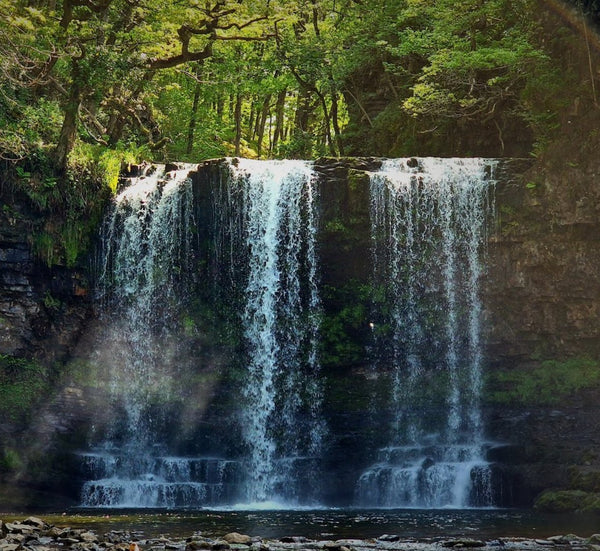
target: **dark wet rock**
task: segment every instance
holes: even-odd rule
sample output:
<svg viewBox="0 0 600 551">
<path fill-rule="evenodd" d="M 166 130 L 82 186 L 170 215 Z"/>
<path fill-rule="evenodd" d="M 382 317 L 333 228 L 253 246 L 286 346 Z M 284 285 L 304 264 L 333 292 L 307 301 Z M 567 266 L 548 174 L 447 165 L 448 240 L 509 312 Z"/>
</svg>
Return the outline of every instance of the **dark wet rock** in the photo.
<svg viewBox="0 0 600 551">
<path fill-rule="evenodd" d="M 62 537 L 57 539 L 58 542 L 64 546 L 68 546 L 79 543 L 79 539 L 71 537 Z"/>
<path fill-rule="evenodd" d="M 33 533 L 34 529 L 32 526 L 20 523 L 6 523 L 6 527 L 9 533 L 26 534 Z"/>
<path fill-rule="evenodd" d="M 395 535 L 385 534 L 377 538 L 378 540 L 383 541 L 394 542 L 399 540 L 401 538 L 397 535 Z"/>
<path fill-rule="evenodd" d="M 442 542 L 442 547 L 453 548 L 459 548 L 470 547 L 468 548 L 485 547 L 485 542 L 480 540 L 470 539 L 454 539 L 452 540 L 447 540 Z"/>
<path fill-rule="evenodd" d="M 119 531 L 115 530 L 105 534 L 105 538 L 108 542 L 116 544 L 124 543 L 128 543 L 132 538 L 131 533 L 124 531 Z"/>
</svg>

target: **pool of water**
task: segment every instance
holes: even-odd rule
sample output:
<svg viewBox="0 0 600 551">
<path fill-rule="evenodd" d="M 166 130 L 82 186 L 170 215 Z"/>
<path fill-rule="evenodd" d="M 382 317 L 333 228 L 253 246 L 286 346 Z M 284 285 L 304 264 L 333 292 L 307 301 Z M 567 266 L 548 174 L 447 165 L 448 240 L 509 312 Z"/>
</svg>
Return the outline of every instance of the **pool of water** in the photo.
<svg viewBox="0 0 600 551">
<path fill-rule="evenodd" d="M 234 531 L 267 538 L 276 538 L 284 536 L 303 536 L 316 539 L 375 538 L 384 534 L 396 534 L 403 538 L 430 538 L 458 536 L 469 536 L 484 539 L 493 539 L 501 536 L 539 538 L 560 534 L 576 534 L 580 536 L 589 536 L 600 531 L 600 515 L 578 515 L 543 514 L 528 510 L 371 510 L 252 510 L 153 511 L 99 510 L 95 509 L 56 514 L 43 514 L 43 518 L 52 524 L 90 528 L 101 534 L 111 530 L 140 531 L 140 538 L 148 538 L 164 534 L 173 537 L 186 537 L 195 532 L 211 537 Z M 11 515 L 18 519 L 24 515 Z M 0 515 L 8 521 L 7 515 Z"/>
</svg>

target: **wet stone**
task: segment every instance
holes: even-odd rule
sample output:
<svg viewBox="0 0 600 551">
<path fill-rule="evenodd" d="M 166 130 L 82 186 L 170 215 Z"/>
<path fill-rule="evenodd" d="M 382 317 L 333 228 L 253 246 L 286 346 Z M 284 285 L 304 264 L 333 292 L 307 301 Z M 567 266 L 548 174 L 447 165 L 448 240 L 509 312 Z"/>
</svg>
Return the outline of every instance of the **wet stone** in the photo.
<svg viewBox="0 0 600 551">
<path fill-rule="evenodd" d="M 65 536 L 58 538 L 58 542 L 64 545 L 68 545 L 70 546 L 79 543 L 79 540 L 75 538 L 71 537 L 63 537 Z"/>
<path fill-rule="evenodd" d="M 69 533 L 69 529 L 60 528 L 56 527 L 51 527 L 46 533 L 46 535 L 50 537 L 57 538 L 64 536 L 65 536 Z"/>
<path fill-rule="evenodd" d="M 88 532 L 84 532 L 80 534 L 78 536 L 81 541 L 88 542 L 98 542 L 99 540 L 98 536 L 94 533 L 89 531 Z"/>
<path fill-rule="evenodd" d="M 395 542 L 399 540 L 400 538 L 399 536 L 394 534 L 392 535 L 385 534 L 376 539 L 382 541 Z"/>
<path fill-rule="evenodd" d="M 221 551 L 225 550 L 230 549 L 230 547 L 229 543 L 223 540 L 218 540 L 213 543 L 211 548 L 215 551 Z"/>
<path fill-rule="evenodd" d="M 24 520 L 22 524 L 33 526 L 39 530 L 42 530 L 48 527 L 48 526 L 41 518 L 31 516 Z"/>
<path fill-rule="evenodd" d="M 6 526 L 8 532 L 15 533 L 22 533 L 20 534 L 28 533 L 32 533 L 34 529 L 33 528 L 32 526 L 27 525 L 19 523 L 7 523 Z"/>
<path fill-rule="evenodd" d="M 237 532 L 227 533 L 222 539 L 231 544 L 238 544 L 249 545 L 252 543 L 252 539 L 249 535 L 241 534 Z"/>
<path fill-rule="evenodd" d="M 449 540 L 442 542 L 442 547 L 453 548 L 462 548 L 467 547 L 471 548 L 480 547 L 484 547 L 486 543 L 480 540 L 468 539 L 456 539 L 454 540 Z"/>
<path fill-rule="evenodd" d="M 194 551 L 204 549 L 212 549 L 212 543 L 208 541 L 204 540 L 195 540 L 188 543 L 187 542 L 186 548 L 185 546 L 186 551 Z"/>
</svg>

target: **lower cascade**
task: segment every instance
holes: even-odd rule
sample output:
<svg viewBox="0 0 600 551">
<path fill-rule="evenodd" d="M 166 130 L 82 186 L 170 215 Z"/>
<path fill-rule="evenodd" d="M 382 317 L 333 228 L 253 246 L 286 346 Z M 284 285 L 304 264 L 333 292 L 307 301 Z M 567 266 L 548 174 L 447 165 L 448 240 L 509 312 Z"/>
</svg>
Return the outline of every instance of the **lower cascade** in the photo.
<svg viewBox="0 0 600 551">
<path fill-rule="evenodd" d="M 381 294 L 373 305 L 373 338 L 376 351 L 375 369 L 387 369 L 391 380 L 389 445 L 378 450 L 373 464 L 361 474 L 356 486 L 356 504 L 362 506 L 431 508 L 444 507 L 492 506 L 490 465 L 485 459 L 486 446 L 479 403 L 482 384 L 481 318 L 482 308 L 479 297 L 479 284 L 482 273 L 481 257 L 490 210 L 490 190 L 493 179 L 494 162 L 477 159 L 405 159 L 386 161 L 379 171 L 370 175 L 372 260 L 373 264 L 372 281 Z"/>
<path fill-rule="evenodd" d="M 351 235 L 347 243 L 359 243 L 365 250 L 354 266 L 371 310 L 356 325 L 366 336 L 357 357 L 368 384 L 357 383 L 361 413 L 368 430 L 351 426 L 353 418 L 329 405 L 328 399 L 345 399 L 329 378 L 326 361 L 337 355 L 326 349 L 327 342 L 342 345 L 345 328 L 327 317 L 348 305 L 331 303 L 336 280 L 326 271 L 323 235 L 350 235 L 339 212 L 321 202 L 321 195 L 338 193 L 336 179 L 325 186 L 313 162 L 230 159 L 199 165 L 148 166 L 118 193 L 103 226 L 97 262 L 98 321 L 88 356 L 95 372 L 93 384 L 102 389 L 87 444 L 79 454 L 82 507 L 277 507 L 320 506 L 342 494 L 345 504 L 362 507 L 485 507 L 495 505 L 480 403 L 483 364 L 481 284 L 487 224 L 492 215 L 495 160 L 422 158 L 373 161 L 365 179 L 354 182 L 365 199 L 361 238 Z M 348 443 L 366 440 L 355 465 Z M 346 442 L 330 427 L 352 434 Z"/>
</svg>

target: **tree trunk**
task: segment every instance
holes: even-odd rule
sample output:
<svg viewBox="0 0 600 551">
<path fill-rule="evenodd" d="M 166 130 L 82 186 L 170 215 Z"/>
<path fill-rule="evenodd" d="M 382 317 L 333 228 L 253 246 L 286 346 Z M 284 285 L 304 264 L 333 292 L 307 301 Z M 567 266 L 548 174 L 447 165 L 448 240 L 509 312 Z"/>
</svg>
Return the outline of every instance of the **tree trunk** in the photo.
<svg viewBox="0 0 600 551">
<path fill-rule="evenodd" d="M 275 128 L 273 137 L 272 148 L 271 152 L 276 153 L 279 141 L 283 139 L 284 130 L 284 113 L 285 101 L 287 93 L 287 89 L 283 89 L 283 90 L 279 92 L 277 99 L 275 112 L 276 118 Z"/>
<path fill-rule="evenodd" d="M 310 105 L 311 101 L 310 94 L 310 90 L 305 86 L 301 84 L 298 95 L 294 121 L 294 125 L 297 130 L 303 133 L 308 131 L 308 127 L 310 115 Z"/>
<path fill-rule="evenodd" d="M 259 159 L 261 157 L 262 143 L 264 136 L 265 127 L 267 118 L 269 113 L 269 109 L 271 94 L 268 94 L 265 98 L 263 102 L 258 129 L 257 136 L 257 154 Z"/>
<path fill-rule="evenodd" d="M 75 77 L 72 83 L 67 103 L 65 107 L 65 113 L 61 130 L 57 145 L 55 151 L 55 160 L 58 171 L 64 172 L 67 166 L 68 161 L 68 157 L 74 146 L 77 134 L 77 128 L 78 114 L 82 99 L 82 92 L 78 79 L 76 70 L 74 70 Z"/>
<path fill-rule="evenodd" d="M 240 148 L 242 133 L 242 123 L 241 119 L 242 113 L 242 96 L 239 92 L 236 96 L 235 107 L 234 111 L 235 129 L 235 155 L 238 156 L 240 155 Z"/>
<path fill-rule="evenodd" d="M 344 156 L 344 151 L 340 128 L 339 125 L 339 118 L 338 97 L 337 92 L 334 91 L 331 95 L 332 99 L 331 110 L 331 117 L 332 125 L 334 130 L 335 138 L 338 150 L 340 156 Z"/>
<path fill-rule="evenodd" d="M 196 82 L 194 93 L 193 100 L 188 129 L 187 143 L 186 148 L 186 154 L 189 155 L 192 153 L 194 141 L 196 122 L 200 96 L 201 88 L 200 82 Z"/>
<path fill-rule="evenodd" d="M 321 104 L 324 118 L 324 130 L 326 143 L 330 155 L 336 156 L 335 146 L 331 134 L 331 130 L 330 117 L 325 97 L 322 93 L 318 91 L 315 86 L 315 90 Z"/>
<path fill-rule="evenodd" d="M 248 129 L 248 136 L 251 141 L 254 137 L 254 123 L 256 111 L 256 103 L 253 98 L 252 98 L 250 106 L 250 111 L 248 123 L 247 127 Z"/>
</svg>

